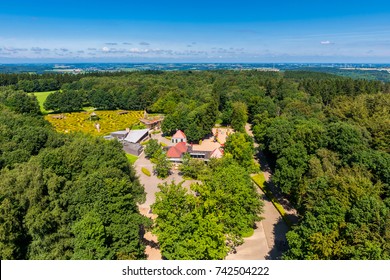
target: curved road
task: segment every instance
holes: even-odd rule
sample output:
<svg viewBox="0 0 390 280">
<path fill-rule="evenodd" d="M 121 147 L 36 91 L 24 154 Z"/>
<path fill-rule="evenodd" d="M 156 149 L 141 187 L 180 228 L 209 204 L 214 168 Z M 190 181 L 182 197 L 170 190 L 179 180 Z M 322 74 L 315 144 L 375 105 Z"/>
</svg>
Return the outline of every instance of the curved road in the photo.
<svg viewBox="0 0 390 280">
<path fill-rule="evenodd" d="M 236 248 L 236 253 L 227 255 L 226 260 L 253 260 L 280 259 L 283 253 L 287 248 L 285 236 L 288 230 L 288 226 L 283 220 L 278 212 L 273 205 L 264 194 L 261 189 L 257 188 L 257 191 L 261 194 L 264 204 L 263 212 L 261 216 L 264 218 L 261 221 L 256 223 L 256 227 L 252 236 L 244 239 L 244 244 Z M 152 163 L 144 157 L 142 153 L 134 165 L 140 180 L 144 185 L 147 195 L 145 203 L 139 206 L 141 213 L 149 217 L 153 218 L 153 214 L 149 213 L 150 206 L 155 200 L 155 193 L 159 191 L 157 187 L 158 183 L 174 181 L 177 183 L 181 181 L 181 177 L 176 174 L 172 174 L 168 179 L 164 180 L 159 179 L 155 176 L 148 177 L 141 172 L 141 167 L 145 167 L 152 171 Z M 149 260 L 158 260 L 162 258 L 158 248 L 156 237 L 149 232 L 143 236 L 147 245 L 146 253 Z M 265 168 L 264 174 L 266 181 L 272 184 L 269 169 Z M 246 132 L 253 137 L 249 124 L 246 124 Z M 295 210 L 289 207 L 287 212 L 295 216 Z M 184 186 L 188 186 L 193 182 L 189 181 L 185 181 Z M 261 158 L 262 168 L 264 168 L 265 163 L 264 158 Z"/>
<path fill-rule="evenodd" d="M 286 234 L 289 229 L 287 225 L 282 218 L 270 200 L 264 194 L 261 189 L 257 188 L 258 192 L 262 195 L 264 206 L 262 216 L 264 219 L 256 223 L 256 228 L 252 236 L 244 239 L 244 244 L 236 248 L 237 252 L 234 254 L 230 254 L 225 258 L 228 260 L 253 260 L 276 259 L 280 259 L 283 253 L 287 248 Z M 272 175 L 269 168 L 267 168 L 265 159 L 262 156 L 261 161 L 264 176 L 267 182 L 272 185 L 271 179 Z M 287 208 L 286 212 L 292 216 L 296 216 L 295 210 L 291 207 L 284 207 Z M 247 133 L 252 137 L 254 137 L 249 124 L 246 124 L 245 128 Z M 282 205 L 285 206 L 289 201 L 283 201 Z M 256 142 L 254 147 L 257 147 Z M 281 197 L 275 196 L 279 199 Z"/>
</svg>

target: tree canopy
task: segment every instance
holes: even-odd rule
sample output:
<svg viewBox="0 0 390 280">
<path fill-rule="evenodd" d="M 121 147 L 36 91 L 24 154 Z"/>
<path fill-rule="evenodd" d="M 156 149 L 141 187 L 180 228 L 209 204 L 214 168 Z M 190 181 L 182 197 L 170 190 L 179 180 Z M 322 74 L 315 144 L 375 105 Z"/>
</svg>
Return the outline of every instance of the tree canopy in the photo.
<svg viewBox="0 0 390 280">
<path fill-rule="evenodd" d="M 160 185 L 160 192 L 156 194 L 156 202 L 152 206 L 153 212 L 157 214 L 154 231 L 157 235 L 162 255 L 168 259 L 223 259 L 228 251 L 243 242 L 242 237 L 252 231 L 255 222 L 259 220 L 262 209 L 262 204 L 251 180 L 247 172 L 234 161 L 227 159 L 218 161 L 207 175 L 202 175 L 202 183 L 193 184 L 190 192 L 181 185 L 176 183 Z"/>
<path fill-rule="evenodd" d="M 276 186 L 299 212 L 300 222 L 287 234 L 289 249 L 283 257 L 290 259 L 389 259 L 390 159 L 390 84 L 379 80 L 355 79 L 308 71 L 265 72 L 255 70 L 243 71 L 143 71 L 127 73 L 92 73 L 79 75 L 53 74 L 34 75 L 26 74 L 0 74 L 0 188 L 0 243 L 2 258 L 108 258 L 143 258 L 143 246 L 139 239 L 138 230 L 149 223 L 137 213 L 135 204 L 144 194 L 118 145 L 80 135 L 59 135 L 39 115 L 39 107 L 35 97 L 24 92 L 55 90 L 46 100 L 47 109 L 59 111 L 75 111 L 87 106 L 103 109 L 145 110 L 149 113 L 165 113 L 162 130 L 165 135 L 172 135 L 178 128 L 186 133 L 189 143 L 196 143 L 209 135 L 215 123 L 232 127 L 238 132 L 229 137 L 225 146 L 225 163 L 212 161 L 206 166 L 189 158 L 181 169 L 185 175 L 202 181 L 187 193 L 178 186 L 169 185 L 162 187 L 160 200 L 156 202 L 155 209 L 159 214 L 156 230 L 159 234 L 163 255 L 170 259 L 221 259 L 229 249 L 220 244 L 239 244 L 241 237 L 254 221 L 257 207 L 248 195 L 256 197 L 249 185 L 247 176 L 250 171 L 254 153 L 252 139 L 243 132 L 247 119 L 251 124 L 255 140 L 270 164 Z M 170 166 L 158 151 L 159 167 L 155 170 L 163 178 Z M 180 210 L 171 209 L 165 201 L 181 200 Z M 164 212 L 165 208 L 176 214 L 176 219 Z M 253 209 L 241 197 L 251 202 Z M 190 226 L 178 226 L 179 221 Z M 169 192 L 177 187 L 176 194 Z"/>
<path fill-rule="evenodd" d="M 11 112 L 8 108 L 0 105 L 0 220 L 0 259 L 145 259 L 144 246 L 140 239 L 141 229 L 150 225 L 150 221 L 139 213 L 136 203 L 142 202 L 145 198 L 144 191 L 127 160 L 121 146 L 118 142 L 104 140 L 80 134 L 72 135 L 65 135 L 57 133 L 39 116 L 24 115 Z"/>
</svg>

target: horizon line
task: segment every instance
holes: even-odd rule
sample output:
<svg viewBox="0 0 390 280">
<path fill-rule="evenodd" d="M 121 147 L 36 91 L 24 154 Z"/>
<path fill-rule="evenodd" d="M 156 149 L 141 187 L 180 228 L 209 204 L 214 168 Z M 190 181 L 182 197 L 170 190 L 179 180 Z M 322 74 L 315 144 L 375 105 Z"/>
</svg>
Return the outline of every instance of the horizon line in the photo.
<svg viewBox="0 0 390 280">
<path fill-rule="evenodd" d="M 212 62 L 208 61 L 194 62 L 148 62 L 128 62 L 108 61 L 102 62 L 96 61 L 80 62 L 82 61 L 66 62 L 55 61 L 53 62 L 1 62 L 0 60 L 0 65 L 15 65 L 32 64 L 30 65 L 39 64 L 270 64 L 268 65 L 275 64 L 362 64 L 385 65 L 390 65 L 390 61 L 388 62 L 358 62 L 360 61 L 352 62 L 323 62 L 319 61 L 315 62 L 285 62 L 281 61 L 277 62 L 246 62 L 242 61 L 242 62 L 238 61 L 232 62 Z"/>
</svg>

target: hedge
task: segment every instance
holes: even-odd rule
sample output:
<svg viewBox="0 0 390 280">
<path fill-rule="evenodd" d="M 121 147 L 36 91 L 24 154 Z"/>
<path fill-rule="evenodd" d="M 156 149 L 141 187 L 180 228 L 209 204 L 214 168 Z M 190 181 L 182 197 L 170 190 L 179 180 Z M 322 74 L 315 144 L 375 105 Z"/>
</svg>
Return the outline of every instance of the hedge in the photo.
<svg viewBox="0 0 390 280">
<path fill-rule="evenodd" d="M 150 171 L 146 168 L 144 167 L 142 167 L 141 170 L 144 174 L 150 177 L 151 175 Z"/>
</svg>

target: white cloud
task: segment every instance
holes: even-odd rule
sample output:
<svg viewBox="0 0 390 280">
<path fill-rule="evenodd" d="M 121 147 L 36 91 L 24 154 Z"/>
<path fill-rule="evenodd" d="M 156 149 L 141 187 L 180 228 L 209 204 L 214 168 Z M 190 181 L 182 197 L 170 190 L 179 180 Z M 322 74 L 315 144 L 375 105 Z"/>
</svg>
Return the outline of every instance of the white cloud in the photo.
<svg viewBox="0 0 390 280">
<path fill-rule="evenodd" d="M 110 50 L 111 49 L 107 47 L 103 47 L 102 50 L 104 52 L 109 52 Z"/>
<path fill-rule="evenodd" d="M 148 51 L 148 49 L 143 49 L 135 48 L 131 48 L 129 51 L 129 52 L 134 53 L 144 53 Z"/>
<path fill-rule="evenodd" d="M 33 47 L 32 46 L 31 51 L 36 52 L 46 52 L 51 50 L 47 48 L 45 48 L 37 47 Z"/>
<path fill-rule="evenodd" d="M 335 44 L 328 40 L 324 41 L 321 41 L 320 44 L 323 45 L 328 45 Z"/>
</svg>

